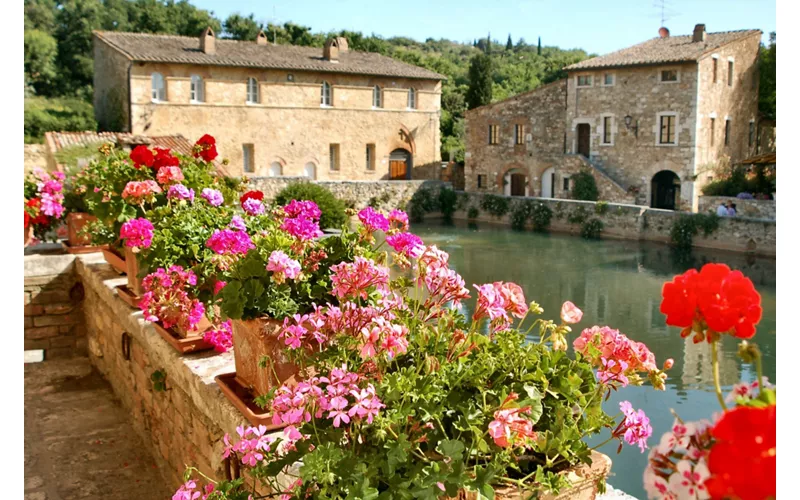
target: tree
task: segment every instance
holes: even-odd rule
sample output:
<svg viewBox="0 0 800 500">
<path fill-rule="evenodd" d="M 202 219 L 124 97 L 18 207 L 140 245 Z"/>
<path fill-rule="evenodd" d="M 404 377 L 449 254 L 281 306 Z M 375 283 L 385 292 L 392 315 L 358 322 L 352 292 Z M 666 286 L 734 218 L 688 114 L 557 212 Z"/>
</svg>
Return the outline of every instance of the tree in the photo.
<svg viewBox="0 0 800 500">
<path fill-rule="evenodd" d="M 537 55 L 541 55 L 541 37 L 538 37 L 537 51 Z"/>
<path fill-rule="evenodd" d="M 47 95 L 57 74 L 56 64 L 57 48 L 57 41 L 46 32 L 36 29 L 24 31 L 24 65 L 28 83 L 33 89 L 37 95 Z"/>
<path fill-rule="evenodd" d="M 102 6 L 98 0 L 66 0 L 61 2 L 61 7 L 56 17 L 55 38 L 58 42 L 57 64 L 59 73 L 58 84 L 58 91 L 63 95 L 81 95 L 86 98 L 90 98 L 94 65 L 93 61 L 92 30 L 101 25 L 102 17 Z"/>
<path fill-rule="evenodd" d="M 491 52 L 491 36 L 490 31 L 487 36 L 485 48 L 485 52 L 488 54 L 492 53 Z"/>
<path fill-rule="evenodd" d="M 248 17 L 244 17 L 237 13 L 233 13 L 223 22 L 224 37 L 236 40 L 255 41 L 259 32 L 263 29 L 263 25 L 255 21 L 254 16 L 252 12 Z"/>
<path fill-rule="evenodd" d="M 468 73 L 469 85 L 466 95 L 466 101 L 468 109 L 472 109 L 490 103 L 492 98 L 492 58 L 487 54 L 477 54 L 471 59 Z"/>
<path fill-rule="evenodd" d="M 759 87 L 759 112 L 765 118 L 772 120 L 776 120 L 776 34 L 775 32 L 771 32 L 769 39 L 770 44 L 768 48 L 762 45 L 760 50 L 759 61 L 759 74 L 760 78 Z"/>
<path fill-rule="evenodd" d="M 505 49 L 508 51 L 513 51 L 513 44 L 511 36 L 509 33 Z"/>
</svg>

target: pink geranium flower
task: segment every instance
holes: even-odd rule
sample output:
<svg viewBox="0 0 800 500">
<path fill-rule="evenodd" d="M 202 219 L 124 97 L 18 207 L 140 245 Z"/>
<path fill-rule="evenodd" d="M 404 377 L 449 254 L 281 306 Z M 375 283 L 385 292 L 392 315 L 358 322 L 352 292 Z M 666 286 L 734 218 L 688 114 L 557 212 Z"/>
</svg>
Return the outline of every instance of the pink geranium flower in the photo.
<svg viewBox="0 0 800 500">
<path fill-rule="evenodd" d="M 179 183 L 184 180 L 184 176 L 180 167 L 174 166 L 164 166 L 159 168 L 156 176 L 156 180 L 162 185 L 168 185 L 174 183 Z"/>
<path fill-rule="evenodd" d="M 287 254 L 280 250 L 275 250 L 270 255 L 266 269 L 274 273 L 272 277 L 276 284 L 281 284 L 287 279 L 295 279 L 300 276 L 301 268 L 300 263 L 296 260 L 290 258 Z"/>
<path fill-rule="evenodd" d="M 392 235 L 386 236 L 386 243 L 390 246 L 397 252 L 402 254 L 408 258 L 415 259 L 421 256 L 425 249 L 422 239 L 411 233 L 399 233 Z"/>
<path fill-rule="evenodd" d="M 151 244 L 154 232 L 154 227 L 150 221 L 144 218 L 135 218 L 123 224 L 120 231 L 120 237 L 124 240 L 127 247 L 131 247 L 135 251 L 141 248 L 149 248 Z"/>
<path fill-rule="evenodd" d="M 643 453 L 647 447 L 647 440 L 652 434 L 653 430 L 646 415 L 642 409 L 634 410 L 629 401 L 624 401 L 620 403 L 620 409 L 626 417 L 620 424 L 614 432 L 615 437 L 622 436 L 627 443 L 631 445 L 638 445 Z"/>
<path fill-rule="evenodd" d="M 475 286 L 478 291 L 478 304 L 473 316 L 473 321 L 479 321 L 484 318 L 489 318 L 493 332 L 501 331 L 509 328 L 511 324 L 511 319 L 508 315 L 523 319 L 528 309 L 521 287 L 513 283 L 501 282 L 494 283 Z"/>
<path fill-rule="evenodd" d="M 530 445 L 532 441 L 536 439 L 536 434 L 533 430 L 533 424 L 531 420 L 523 416 L 530 413 L 530 407 L 517 408 L 497 410 L 494 414 L 494 419 L 489 425 L 488 429 L 490 435 L 498 446 L 503 447 L 525 447 Z"/>
<path fill-rule="evenodd" d="M 369 234 L 377 230 L 388 231 L 389 227 L 389 222 L 384 215 L 376 211 L 371 207 L 367 207 L 358 212 L 358 217 L 364 227 Z"/>
<path fill-rule="evenodd" d="M 401 210 L 393 209 L 389 214 L 387 218 L 389 222 L 391 227 L 398 229 L 401 231 L 408 231 L 409 227 L 409 219 L 407 213 Z"/>
<path fill-rule="evenodd" d="M 561 318 L 565 323 L 570 324 L 574 324 L 580 322 L 584 313 L 576 306 L 571 301 L 567 301 L 562 305 L 561 312 Z"/>
</svg>

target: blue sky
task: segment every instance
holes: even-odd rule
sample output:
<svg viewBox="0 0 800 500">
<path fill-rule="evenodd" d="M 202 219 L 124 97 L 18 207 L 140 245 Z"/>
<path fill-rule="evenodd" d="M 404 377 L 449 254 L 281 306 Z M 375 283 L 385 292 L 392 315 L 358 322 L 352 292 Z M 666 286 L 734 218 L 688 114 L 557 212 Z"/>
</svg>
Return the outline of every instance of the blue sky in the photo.
<svg viewBox="0 0 800 500">
<path fill-rule="evenodd" d="M 661 22 L 660 0 L 411 0 L 384 2 L 380 0 L 295 0 L 291 1 L 259 0 L 190 0 L 198 7 L 210 10 L 223 19 L 235 11 L 245 15 L 253 12 L 259 21 L 293 22 L 311 27 L 314 32 L 344 29 L 378 34 L 384 37 L 405 36 L 423 41 L 428 37 L 470 42 L 491 32 L 492 38 L 504 42 L 510 32 L 515 43 L 521 36 L 530 43 L 541 36 L 543 45 L 585 49 L 589 52 L 601 54 L 622 48 L 656 36 Z M 742 29 L 762 29 L 765 42 L 770 31 L 776 31 L 776 0 L 665 0 L 666 25 L 673 35 L 690 34 L 695 24 L 705 23 L 708 31 L 722 31 Z"/>
</svg>

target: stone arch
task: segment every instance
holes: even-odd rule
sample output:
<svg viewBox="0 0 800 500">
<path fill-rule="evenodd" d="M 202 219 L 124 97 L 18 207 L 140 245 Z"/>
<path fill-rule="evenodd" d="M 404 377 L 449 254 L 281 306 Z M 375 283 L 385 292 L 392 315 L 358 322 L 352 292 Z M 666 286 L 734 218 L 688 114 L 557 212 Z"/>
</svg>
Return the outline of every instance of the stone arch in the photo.
<svg viewBox="0 0 800 500">
<path fill-rule="evenodd" d="M 273 165 L 277 163 L 280 167 L 280 173 L 276 176 L 281 176 L 286 175 L 286 167 L 287 163 L 285 159 L 279 156 L 273 156 L 269 162 L 264 165 L 259 166 L 257 175 L 265 177 L 273 177 L 276 175 L 272 175 Z"/>
<path fill-rule="evenodd" d="M 651 179 L 650 198 L 650 207 L 675 210 L 680 208 L 681 190 L 681 181 L 679 176 L 673 170 L 661 170 L 654 175 Z"/>
<path fill-rule="evenodd" d="M 413 167 L 413 154 L 405 148 L 400 147 L 392 150 L 389 156 L 389 170 L 388 175 L 390 180 L 409 180 L 412 178 L 411 174 Z"/>
<path fill-rule="evenodd" d="M 501 192 L 506 195 L 512 195 L 512 181 L 514 181 L 514 187 L 519 190 L 520 189 L 518 182 L 524 182 L 524 192 L 517 191 L 516 196 L 530 196 L 530 177 L 528 169 L 524 166 L 518 163 L 514 162 L 505 167 L 497 176 L 496 183 Z M 513 179 L 512 176 L 524 176 L 522 177 L 517 177 L 518 181 Z"/>
<path fill-rule="evenodd" d="M 411 131 L 404 125 L 400 123 L 398 130 L 391 136 L 387 142 L 387 151 L 393 151 L 397 149 L 404 149 L 408 151 L 413 155 L 416 155 L 416 145 Z"/>
</svg>

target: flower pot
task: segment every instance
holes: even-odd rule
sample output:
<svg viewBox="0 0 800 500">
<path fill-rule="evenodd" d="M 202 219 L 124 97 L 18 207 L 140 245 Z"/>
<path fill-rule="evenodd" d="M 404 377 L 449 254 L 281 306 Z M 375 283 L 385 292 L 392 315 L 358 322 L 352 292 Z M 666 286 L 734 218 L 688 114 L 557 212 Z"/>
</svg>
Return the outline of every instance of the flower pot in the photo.
<svg viewBox="0 0 800 500">
<path fill-rule="evenodd" d="M 102 251 L 105 259 L 107 263 L 111 265 L 115 270 L 121 274 L 125 274 L 127 270 L 125 259 L 117 253 L 114 249 L 110 248 L 103 248 Z"/>
<path fill-rule="evenodd" d="M 91 234 L 86 234 L 79 237 L 79 232 L 83 229 L 86 224 L 98 220 L 94 216 L 84 213 L 69 213 L 66 218 L 68 234 L 68 238 L 67 240 L 70 247 L 88 246 L 91 245 Z"/>
<path fill-rule="evenodd" d="M 267 318 L 261 318 L 250 320 L 232 320 L 232 338 L 237 380 L 242 386 L 251 389 L 257 395 L 267 394 L 269 390 L 291 380 L 299 374 L 299 367 L 289 360 L 283 343 L 278 337 L 282 322 Z M 259 367 L 259 361 L 266 356 L 268 364 L 263 368 Z"/>
<path fill-rule="evenodd" d="M 139 273 L 139 265 L 136 252 L 135 254 L 131 248 L 126 246 L 125 249 L 125 259 L 127 279 L 128 283 L 127 284 L 128 288 L 135 296 L 140 297 L 142 296 L 143 292 L 141 284 L 141 280 L 138 275 Z"/>
<path fill-rule="evenodd" d="M 202 334 L 211 328 L 213 325 L 209 319 L 204 315 L 202 319 L 191 330 L 187 330 L 183 328 L 176 326 L 171 329 L 180 337 L 184 339 L 198 336 L 202 337 Z"/>
<path fill-rule="evenodd" d="M 553 494 L 549 492 L 544 492 L 536 498 L 540 500 L 594 500 L 599 493 L 598 482 L 607 477 L 610 472 L 612 463 L 609 456 L 592 450 L 591 455 L 592 465 L 581 464 L 572 468 L 564 470 L 559 474 L 566 475 L 572 485 L 568 488 L 564 489 L 559 494 Z M 505 500 L 525 500 L 531 497 L 531 491 L 512 486 L 504 485 L 495 487 L 495 498 Z M 477 500 L 479 494 L 475 492 L 461 490 L 455 499 L 461 500 Z"/>
<path fill-rule="evenodd" d="M 163 328 L 159 323 L 153 323 L 155 329 L 163 339 L 169 343 L 174 349 L 181 353 L 198 352 L 213 349 L 213 346 L 205 341 L 202 334 L 196 334 L 189 336 L 182 336 L 177 332 L 175 328 L 167 329 Z"/>
<path fill-rule="evenodd" d="M 24 229 L 24 246 L 27 247 L 30 243 L 33 238 L 33 225 L 29 225 L 28 227 Z"/>
</svg>

